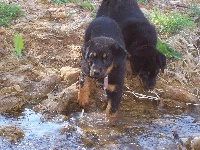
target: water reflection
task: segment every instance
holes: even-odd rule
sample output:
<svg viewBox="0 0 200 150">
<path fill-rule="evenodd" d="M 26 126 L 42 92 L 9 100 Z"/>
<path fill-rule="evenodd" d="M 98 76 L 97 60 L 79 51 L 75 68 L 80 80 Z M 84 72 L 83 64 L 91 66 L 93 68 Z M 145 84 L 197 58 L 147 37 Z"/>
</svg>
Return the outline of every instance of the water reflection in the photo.
<svg viewBox="0 0 200 150">
<path fill-rule="evenodd" d="M 25 132 L 25 136 L 23 140 L 16 143 L 9 144 L 5 139 L 0 139 L 0 149 L 14 150 L 29 149 L 29 150 L 36 149 L 95 149 L 118 149 L 122 148 L 131 149 L 174 149 L 178 149 L 171 131 L 173 130 L 177 131 L 180 137 L 200 137 L 199 105 L 192 105 L 190 104 L 186 110 L 174 108 L 159 108 L 159 101 L 149 100 L 138 100 L 134 101 L 126 99 L 122 101 L 118 117 L 114 119 L 107 118 L 103 112 L 85 112 L 81 118 L 81 112 L 71 113 L 67 121 L 42 121 L 41 118 L 44 117 L 40 114 L 36 114 L 33 110 L 25 108 L 21 116 L 15 117 L 9 117 L 0 115 L 0 125 L 3 126 L 10 125 L 19 127 Z"/>
</svg>

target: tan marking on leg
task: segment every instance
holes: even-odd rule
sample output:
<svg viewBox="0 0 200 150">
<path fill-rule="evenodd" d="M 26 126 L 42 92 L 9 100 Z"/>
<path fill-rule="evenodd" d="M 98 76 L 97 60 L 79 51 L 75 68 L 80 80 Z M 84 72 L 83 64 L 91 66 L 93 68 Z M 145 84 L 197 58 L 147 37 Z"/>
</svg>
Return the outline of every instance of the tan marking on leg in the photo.
<svg viewBox="0 0 200 150">
<path fill-rule="evenodd" d="M 129 60 L 127 60 L 126 63 L 126 67 L 127 75 L 132 75 L 132 71 L 131 64 Z"/>
<path fill-rule="evenodd" d="M 90 81 L 89 77 L 86 76 L 85 78 L 84 85 L 82 88 L 80 84 L 79 83 L 79 88 L 77 102 L 78 100 L 79 105 L 83 106 L 84 108 L 87 104 L 88 106 L 89 101 L 90 91 Z"/>
<path fill-rule="evenodd" d="M 111 114 L 110 115 L 111 103 L 109 100 L 107 105 L 106 112 L 106 116 L 109 117 L 116 117 L 117 115 L 117 113 Z"/>
<path fill-rule="evenodd" d="M 109 100 L 107 105 L 106 112 L 106 116 L 108 117 L 110 114 L 109 113 L 111 106 L 111 102 Z"/>
<path fill-rule="evenodd" d="M 107 90 L 111 92 L 115 91 L 116 87 L 116 85 L 108 84 L 107 89 Z"/>
</svg>

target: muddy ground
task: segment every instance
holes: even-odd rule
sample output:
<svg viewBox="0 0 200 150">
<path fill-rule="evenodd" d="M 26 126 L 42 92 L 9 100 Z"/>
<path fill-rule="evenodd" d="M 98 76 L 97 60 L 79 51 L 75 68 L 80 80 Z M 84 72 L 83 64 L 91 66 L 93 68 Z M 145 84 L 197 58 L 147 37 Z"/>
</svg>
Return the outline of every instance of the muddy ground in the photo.
<svg viewBox="0 0 200 150">
<path fill-rule="evenodd" d="M 13 22 L 11 26 L 7 28 L 0 28 L 0 113 L 4 115 L 19 116 L 25 107 L 32 109 L 36 112 L 43 114 L 43 121 L 51 120 L 54 115 L 61 114 L 63 120 L 67 120 L 69 115 L 73 112 L 80 112 L 82 111 L 76 102 L 77 94 L 77 88 L 76 84 L 79 73 L 80 50 L 83 40 L 84 32 L 87 25 L 95 15 L 95 11 L 91 12 L 89 9 L 80 7 L 79 3 L 53 4 L 49 2 L 43 3 L 38 0 L 33 0 L 29 1 L 23 0 L 14 1 L 9 2 L 18 4 L 24 12 L 22 16 Z M 167 58 L 167 67 L 164 74 L 159 73 L 156 88 L 152 91 L 144 91 L 138 79 L 137 78 L 127 77 L 125 83 L 123 101 L 121 105 L 123 105 L 124 101 L 143 99 L 156 100 L 160 100 L 160 107 L 169 107 L 182 109 L 186 109 L 190 103 L 195 104 L 200 104 L 200 70 L 199 35 L 198 22 L 193 30 L 186 29 L 178 34 L 167 37 L 164 35 L 159 35 L 161 39 L 165 40 L 171 48 L 175 49 L 183 56 L 183 60 L 179 60 L 172 58 Z M 180 9 L 187 11 L 188 8 L 177 5 L 169 1 L 163 2 L 153 0 L 146 4 L 139 4 L 145 13 L 149 13 L 154 7 L 172 10 Z M 22 35 L 24 42 L 24 46 L 21 59 L 13 55 L 13 36 L 18 33 Z M 100 101 L 97 102 L 93 99 L 101 99 L 101 97 L 92 96 L 90 107 L 85 112 L 92 112 L 99 109 L 103 112 L 104 108 Z M 96 11 L 101 1 L 100 0 L 91 1 Z M 190 4 L 186 1 L 182 1 L 181 4 Z M 20 129 L 20 136 L 22 134 Z"/>
</svg>

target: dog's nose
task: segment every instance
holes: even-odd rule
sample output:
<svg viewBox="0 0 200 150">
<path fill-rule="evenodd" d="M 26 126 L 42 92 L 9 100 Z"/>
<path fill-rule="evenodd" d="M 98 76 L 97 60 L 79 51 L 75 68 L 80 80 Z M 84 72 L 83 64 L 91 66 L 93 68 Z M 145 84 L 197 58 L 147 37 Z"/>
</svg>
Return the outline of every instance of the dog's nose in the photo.
<svg viewBox="0 0 200 150">
<path fill-rule="evenodd" d="M 96 76 L 100 75 L 100 71 L 95 69 L 94 72 L 95 77 Z"/>
</svg>

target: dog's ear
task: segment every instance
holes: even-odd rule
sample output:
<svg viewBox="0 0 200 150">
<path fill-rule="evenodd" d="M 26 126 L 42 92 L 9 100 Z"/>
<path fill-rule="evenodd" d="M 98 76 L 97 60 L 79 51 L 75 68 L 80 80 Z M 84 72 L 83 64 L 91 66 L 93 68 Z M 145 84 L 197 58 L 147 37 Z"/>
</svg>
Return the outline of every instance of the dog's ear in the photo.
<svg viewBox="0 0 200 150">
<path fill-rule="evenodd" d="M 83 44 L 82 48 L 81 49 L 82 57 L 83 59 L 87 59 L 90 47 L 93 43 L 94 42 L 90 40 L 90 41 L 87 42 Z"/>
<path fill-rule="evenodd" d="M 132 56 L 134 57 L 130 57 L 130 61 L 133 72 L 133 75 L 137 76 L 138 75 L 139 75 L 144 66 L 144 61 L 145 63 L 144 59 L 137 56 Z"/>
<path fill-rule="evenodd" d="M 111 48 L 113 56 L 114 66 L 115 67 L 117 67 L 119 63 L 126 59 L 127 55 L 127 51 L 118 44 L 116 43 L 112 45 Z"/>
<path fill-rule="evenodd" d="M 156 60 L 157 58 L 157 62 L 163 74 L 164 72 L 164 70 L 166 66 L 166 56 L 158 51 L 157 53 Z"/>
</svg>

